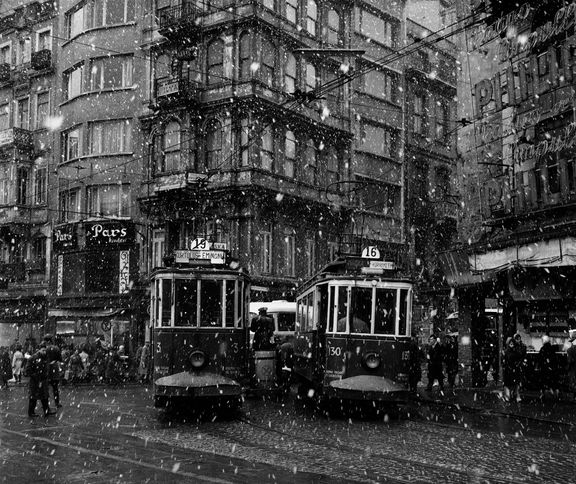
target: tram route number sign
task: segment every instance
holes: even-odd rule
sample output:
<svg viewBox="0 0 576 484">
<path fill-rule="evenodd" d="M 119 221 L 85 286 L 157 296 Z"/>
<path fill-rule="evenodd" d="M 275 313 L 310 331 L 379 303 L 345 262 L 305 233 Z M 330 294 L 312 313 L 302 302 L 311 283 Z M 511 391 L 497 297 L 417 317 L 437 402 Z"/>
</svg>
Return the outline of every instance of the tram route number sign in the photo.
<svg viewBox="0 0 576 484">
<path fill-rule="evenodd" d="M 381 254 L 377 246 L 368 246 L 364 247 L 361 253 L 361 257 L 363 258 L 370 259 L 379 259 L 381 258 Z"/>
<path fill-rule="evenodd" d="M 174 253 L 175 263 L 188 263 L 192 261 L 209 261 L 213 264 L 224 264 L 226 255 L 225 251 L 221 250 L 176 250 Z"/>
<path fill-rule="evenodd" d="M 203 238 L 196 238 L 190 241 L 189 248 L 191 250 L 196 250 L 205 251 L 214 250 L 223 251 L 227 250 L 227 244 L 225 243 L 214 242 L 210 242 Z"/>
</svg>

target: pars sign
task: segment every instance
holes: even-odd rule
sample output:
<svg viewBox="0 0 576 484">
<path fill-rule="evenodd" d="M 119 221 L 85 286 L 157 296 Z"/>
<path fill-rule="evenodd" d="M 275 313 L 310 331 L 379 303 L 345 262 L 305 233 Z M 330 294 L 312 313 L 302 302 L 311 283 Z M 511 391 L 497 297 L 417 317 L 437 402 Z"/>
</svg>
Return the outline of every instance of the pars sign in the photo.
<svg viewBox="0 0 576 484">
<path fill-rule="evenodd" d="M 134 229 L 133 225 L 127 222 L 97 222 L 95 223 L 89 223 L 85 225 L 86 243 L 87 247 L 111 245 L 124 245 L 134 243 Z"/>
</svg>

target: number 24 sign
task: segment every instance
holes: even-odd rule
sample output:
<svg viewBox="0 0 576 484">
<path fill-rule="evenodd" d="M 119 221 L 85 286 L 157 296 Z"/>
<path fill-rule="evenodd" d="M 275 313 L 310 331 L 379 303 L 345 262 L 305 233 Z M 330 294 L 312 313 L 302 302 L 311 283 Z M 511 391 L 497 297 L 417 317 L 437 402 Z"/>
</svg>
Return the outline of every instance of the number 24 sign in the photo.
<svg viewBox="0 0 576 484">
<path fill-rule="evenodd" d="M 380 259 L 381 255 L 379 249 L 375 246 L 368 246 L 363 249 L 361 255 L 362 258 L 375 259 Z"/>
</svg>

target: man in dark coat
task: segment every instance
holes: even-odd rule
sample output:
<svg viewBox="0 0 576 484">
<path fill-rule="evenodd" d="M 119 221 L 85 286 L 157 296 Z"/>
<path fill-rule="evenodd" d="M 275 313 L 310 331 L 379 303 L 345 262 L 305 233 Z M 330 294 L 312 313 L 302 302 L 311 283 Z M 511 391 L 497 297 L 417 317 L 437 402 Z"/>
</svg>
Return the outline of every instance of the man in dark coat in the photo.
<svg viewBox="0 0 576 484">
<path fill-rule="evenodd" d="M 44 342 L 46 345 L 46 350 L 47 352 L 49 365 L 48 376 L 49 385 L 52 387 L 53 395 L 56 407 L 58 408 L 62 407 L 60 402 L 59 385 L 61 374 L 62 356 L 60 348 L 53 343 L 52 335 L 47 334 L 44 338 Z"/>
<path fill-rule="evenodd" d="M 48 385 L 49 365 L 48 356 L 46 348 L 42 347 L 32 355 L 28 363 L 27 372 L 29 379 L 29 399 L 28 416 L 33 417 L 37 416 L 35 411 L 37 400 L 41 401 L 42 406 L 45 416 L 51 415 L 55 413 L 50 410 L 49 405 L 49 392 Z"/>
<path fill-rule="evenodd" d="M 557 378 L 558 372 L 555 349 L 552 345 L 548 336 L 544 335 L 542 338 L 543 344 L 539 351 L 539 359 L 538 363 L 541 388 L 541 397 L 543 398 L 548 390 L 551 392 L 553 396 L 557 396 L 558 390 Z"/>
<path fill-rule="evenodd" d="M 409 347 L 409 362 L 408 379 L 410 391 L 413 395 L 417 393 L 417 387 L 418 383 L 421 379 L 421 352 L 420 348 L 418 344 L 418 340 L 416 336 L 412 336 Z"/>
<path fill-rule="evenodd" d="M 250 330 L 254 332 L 253 347 L 253 351 L 268 351 L 273 349 L 274 345 L 271 341 L 274 333 L 274 321 L 267 313 L 267 308 L 263 307 L 259 309 L 259 314 L 252 319 Z"/>
<path fill-rule="evenodd" d="M 8 351 L 8 347 L 0 347 L 0 387 L 4 387 L 8 390 L 8 382 L 12 379 L 13 375 L 12 368 L 12 363 Z"/>
<path fill-rule="evenodd" d="M 455 333 L 449 333 L 446 338 L 446 341 L 444 347 L 444 358 L 447 376 L 448 383 L 451 388 L 454 388 L 455 384 L 456 376 L 458 372 L 458 346 L 456 336 L 458 335 Z"/>
<path fill-rule="evenodd" d="M 431 391 L 435 380 L 438 380 L 439 386 L 441 391 L 444 391 L 443 374 L 443 354 L 442 347 L 437 337 L 431 336 L 429 340 L 429 346 L 427 358 L 428 358 L 428 381 L 427 390 Z"/>
</svg>

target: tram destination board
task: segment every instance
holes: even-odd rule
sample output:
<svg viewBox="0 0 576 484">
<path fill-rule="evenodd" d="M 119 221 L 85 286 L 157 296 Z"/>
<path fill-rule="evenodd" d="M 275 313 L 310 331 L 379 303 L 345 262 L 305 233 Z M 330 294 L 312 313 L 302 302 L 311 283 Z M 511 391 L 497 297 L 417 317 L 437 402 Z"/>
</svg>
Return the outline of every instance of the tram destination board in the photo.
<svg viewBox="0 0 576 484">
<path fill-rule="evenodd" d="M 226 252 L 223 250 L 176 250 L 174 253 L 174 262 L 179 263 L 201 263 L 224 264 L 226 257 Z"/>
</svg>

